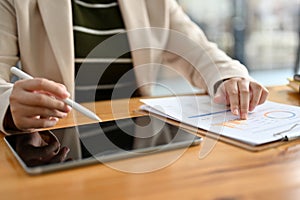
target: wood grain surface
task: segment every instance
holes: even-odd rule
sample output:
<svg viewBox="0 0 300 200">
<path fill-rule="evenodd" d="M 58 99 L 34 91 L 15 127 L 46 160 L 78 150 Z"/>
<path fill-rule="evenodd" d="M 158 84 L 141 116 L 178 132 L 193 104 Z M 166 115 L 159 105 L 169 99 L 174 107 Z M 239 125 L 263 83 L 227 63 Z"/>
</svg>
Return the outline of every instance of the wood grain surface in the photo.
<svg viewBox="0 0 300 200">
<path fill-rule="evenodd" d="M 0 140 L 0 199 L 45 199 L 152 199 L 204 199 L 227 200 L 266 199 L 299 199 L 300 191 L 300 141 L 293 141 L 281 146 L 254 153 L 219 141 L 205 158 L 199 159 L 199 152 L 203 144 L 189 148 L 180 158 L 160 169 L 142 173 L 128 173 L 103 164 L 98 164 L 36 176 L 30 176 L 25 173 L 4 142 L 2 133 Z M 98 115 L 105 120 L 139 115 L 136 111 L 141 103 L 137 99 L 119 100 L 112 103 L 108 101 L 86 104 L 91 110 L 95 109 Z M 269 100 L 300 106 L 300 96 L 287 86 L 269 87 L 270 95 Z M 132 169 L 147 167 L 158 162 L 163 162 L 169 153 L 157 154 L 147 159 L 143 158 L 136 158 L 118 162 L 116 166 L 122 165 Z M 82 124 L 90 122 L 90 120 L 74 111 L 67 119 L 60 121 L 57 127 L 70 126 L 74 124 Z"/>
</svg>

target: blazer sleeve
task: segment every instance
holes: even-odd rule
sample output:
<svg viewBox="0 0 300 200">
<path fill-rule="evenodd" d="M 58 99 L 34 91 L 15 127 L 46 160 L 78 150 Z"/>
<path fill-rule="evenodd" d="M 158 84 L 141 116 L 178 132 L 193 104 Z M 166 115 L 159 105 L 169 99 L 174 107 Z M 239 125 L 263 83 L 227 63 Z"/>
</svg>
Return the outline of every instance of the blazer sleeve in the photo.
<svg viewBox="0 0 300 200">
<path fill-rule="evenodd" d="M 228 56 L 213 43 L 208 41 L 202 30 L 193 22 L 190 19 L 183 11 L 175 0 L 167 0 L 167 6 L 169 10 L 170 28 L 173 31 L 178 33 L 180 38 L 184 37 L 180 43 L 177 38 L 168 43 L 175 43 L 180 44 L 180 48 L 184 50 L 181 55 L 183 59 L 176 59 L 174 55 L 166 54 L 165 59 L 166 62 L 172 62 L 172 66 L 180 70 L 189 80 L 194 86 L 208 90 L 210 95 L 214 95 L 214 85 L 218 82 L 225 79 L 233 77 L 239 77 L 250 78 L 246 67 L 236 60 L 234 60 Z"/>
<path fill-rule="evenodd" d="M 15 10 L 13 5 L 13 1 L 9 0 L 1 0 L 0 3 L 0 62 L 0 103 L 1 101 L 0 110 L 0 130 L 5 133 L 6 133 L 3 126 L 3 121 L 9 105 L 9 99 L 13 85 L 11 82 L 11 78 L 10 67 L 16 65 L 19 59 L 18 40 L 18 35 L 16 25 L 16 17 Z"/>
</svg>

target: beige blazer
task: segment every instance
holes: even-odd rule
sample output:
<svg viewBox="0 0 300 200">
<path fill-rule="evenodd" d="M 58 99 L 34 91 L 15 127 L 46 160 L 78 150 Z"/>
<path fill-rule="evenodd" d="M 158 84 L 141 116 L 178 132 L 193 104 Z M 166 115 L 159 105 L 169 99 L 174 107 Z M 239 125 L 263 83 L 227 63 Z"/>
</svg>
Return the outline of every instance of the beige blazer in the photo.
<svg viewBox="0 0 300 200">
<path fill-rule="evenodd" d="M 189 80 L 195 86 L 206 89 L 212 95 L 214 84 L 219 80 L 231 77 L 248 77 L 248 73 L 245 67 L 238 62 L 230 58 L 217 48 L 215 44 L 208 42 L 202 31 L 185 15 L 175 0 L 118 0 L 128 34 L 130 46 L 133 51 L 132 56 L 138 84 L 141 88 L 143 94 L 147 95 L 151 94 L 151 90 L 145 86 L 155 80 L 158 63 L 165 66 L 171 67 L 179 72 Z M 0 130 L 5 132 L 2 124 L 4 116 L 9 105 L 9 97 L 12 89 L 10 67 L 16 65 L 20 60 L 23 70 L 35 77 L 44 77 L 65 84 L 71 93 L 74 89 L 74 55 L 71 0 L 1 0 L 0 7 L 0 120 Z"/>
</svg>

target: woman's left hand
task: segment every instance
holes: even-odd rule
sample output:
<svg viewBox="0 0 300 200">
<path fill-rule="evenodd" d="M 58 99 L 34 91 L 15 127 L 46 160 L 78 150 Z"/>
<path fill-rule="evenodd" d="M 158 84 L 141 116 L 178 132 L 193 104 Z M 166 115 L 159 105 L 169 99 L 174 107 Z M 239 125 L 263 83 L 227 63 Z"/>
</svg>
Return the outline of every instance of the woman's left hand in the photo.
<svg viewBox="0 0 300 200">
<path fill-rule="evenodd" d="M 214 102 L 216 103 L 229 105 L 232 113 L 235 115 L 239 115 L 241 119 L 247 119 L 249 111 L 253 111 L 257 105 L 263 104 L 266 100 L 268 96 L 269 92 L 265 87 L 258 83 L 244 78 L 231 78 L 221 83 L 219 86 L 214 97 Z"/>
</svg>

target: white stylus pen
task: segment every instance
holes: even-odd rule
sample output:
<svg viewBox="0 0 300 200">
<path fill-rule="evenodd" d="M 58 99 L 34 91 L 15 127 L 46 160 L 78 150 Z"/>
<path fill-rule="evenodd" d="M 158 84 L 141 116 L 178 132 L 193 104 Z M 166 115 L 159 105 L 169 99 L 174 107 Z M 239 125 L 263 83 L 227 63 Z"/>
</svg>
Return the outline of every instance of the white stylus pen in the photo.
<svg viewBox="0 0 300 200">
<path fill-rule="evenodd" d="M 94 113 L 88 109 L 79 104 L 69 98 L 61 100 L 63 101 L 74 109 L 80 112 L 90 118 L 99 121 L 101 121 L 101 119 Z M 21 70 L 15 67 L 11 67 L 10 71 L 15 75 L 22 79 L 33 79 L 33 77 L 27 74 Z"/>
</svg>

